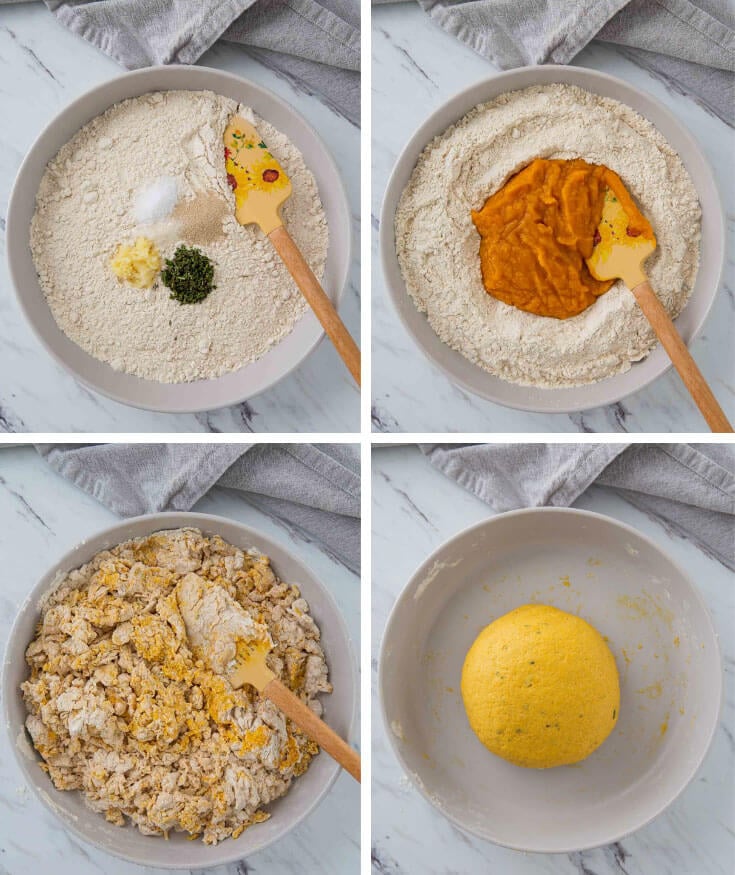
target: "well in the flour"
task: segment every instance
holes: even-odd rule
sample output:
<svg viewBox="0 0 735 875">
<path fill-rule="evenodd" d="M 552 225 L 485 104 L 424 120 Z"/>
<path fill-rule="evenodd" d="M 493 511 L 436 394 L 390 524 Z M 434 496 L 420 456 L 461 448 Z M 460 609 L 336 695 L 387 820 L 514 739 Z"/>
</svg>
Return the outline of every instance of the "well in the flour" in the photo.
<svg viewBox="0 0 735 875">
<path fill-rule="evenodd" d="M 659 248 L 645 264 L 651 283 L 672 318 L 679 314 L 692 291 L 698 267 L 701 213 L 696 190 L 679 156 L 650 122 L 624 104 L 570 85 L 552 84 L 507 93 L 486 104 L 477 106 L 425 148 L 400 199 L 395 218 L 396 251 L 408 293 L 442 341 L 483 369 L 510 382 L 548 388 L 588 384 L 627 370 L 650 352 L 656 342 L 656 336 L 630 293 L 619 280 L 576 316 L 560 319 L 523 311 L 486 293 L 479 256 L 480 239 L 471 218 L 512 176 L 538 159 L 582 159 L 589 164 L 603 166 L 616 173 L 653 228 Z"/>
</svg>

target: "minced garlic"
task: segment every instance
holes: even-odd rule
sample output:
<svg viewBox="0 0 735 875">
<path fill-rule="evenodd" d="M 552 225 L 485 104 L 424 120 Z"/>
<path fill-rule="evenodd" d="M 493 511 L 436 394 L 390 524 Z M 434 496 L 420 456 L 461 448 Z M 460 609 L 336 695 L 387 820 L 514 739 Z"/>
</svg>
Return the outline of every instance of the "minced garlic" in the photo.
<svg viewBox="0 0 735 875">
<path fill-rule="evenodd" d="M 154 242 L 142 236 L 136 239 L 134 244 L 119 244 L 110 262 L 110 266 L 119 280 L 123 281 L 136 288 L 150 288 L 153 284 L 161 269 L 161 256 Z"/>
</svg>

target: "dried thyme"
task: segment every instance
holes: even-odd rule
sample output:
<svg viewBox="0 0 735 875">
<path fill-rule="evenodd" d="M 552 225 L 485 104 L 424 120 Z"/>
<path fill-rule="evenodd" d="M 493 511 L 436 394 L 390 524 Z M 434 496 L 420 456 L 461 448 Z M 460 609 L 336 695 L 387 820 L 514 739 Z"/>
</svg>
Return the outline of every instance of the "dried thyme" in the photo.
<svg viewBox="0 0 735 875">
<path fill-rule="evenodd" d="M 164 268 L 161 273 L 161 280 L 171 291 L 170 298 L 177 300 L 181 304 L 190 304 L 199 302 L 205 299 L 216 286 L 213 284 L 214 266 L 211 260 L 197 248 L 182 245 L 177 248 L 172 259 L 167 259 Z"/>
</svg>

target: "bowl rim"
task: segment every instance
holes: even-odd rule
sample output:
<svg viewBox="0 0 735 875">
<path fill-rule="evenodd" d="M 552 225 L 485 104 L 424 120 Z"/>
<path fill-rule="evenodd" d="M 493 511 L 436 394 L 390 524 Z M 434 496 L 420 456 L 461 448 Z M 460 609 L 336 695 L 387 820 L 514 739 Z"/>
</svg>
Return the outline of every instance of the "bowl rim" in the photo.
<svg viewBox="0 0 735 875">
<path fill-rule="evenodd" d="M 12 727 L 8 693 L 18 694 L 9 678 L 11 662 L 10 649 L 17 644 L 21 616 L 44 594 L 52 591 L 58 584 L 58 575 L 63 570 L 70 571 L 81 566 L 70 562 L 72 555 L 89 541 L 103 538 L 114 544 L 125 543 L 116 535 L 124 528 L 141 524 L 145 521 L 150 522 L 149 534 L 172 528 L 192 527 L 201 529 L 205 534 L 217 534 L 217 527 L 223 524 L 237 527 L 249 539 L 273 542 L 292 561 L 306 571 L 316 583 L 336 619 L 335 629 L 343 639 L 349 658 L 349 711 L 347 740 L 354 736 L 358 702 L 359 681 L 354 646 L 341 610 L 332 594 L 306 563 L 279 541 L 235 519 L 207 513 L 167 511 L 122 519 L 77 541 L 40 576 L 17 608 L 4 650 L 0 686 L 2 697 L 2 715 L 13 756 L 26 784 L 47 811 L 51 812 L 61 825 L 82 841 L 116 858 L 140 865 L 153 865 L 159 868 L 172 870 L 191 869 L 191 862 L 157 861 L 153 864 L 148 860 L 112 849 L 77 826 L 75 817 L 63 818 L 42 787 L 28 780 Z M 330 791 L 342 771 L 337 762 L 329 758 L 330 772 L 319 791 L 298 815 L 265 843 L 245 852 L 236 849 L 239 838 L 231 841 L 232 850 L 197 868 L 206 868 L 227 865 L 264 850 L 283 838 L 312 814 Z M 220 843 L 211 850 L 222 849 L 225 843 Z M 126 829 L 135 828 L 126 822 Z"/>
<path fill-rule="evenodd" d="M 604 846 L 622 840 L 650 823 L 678 799 L 696 776 L 711 748 L 714 737 L 721 720 L 724 691 L 724 678 L 722 653 L 717 632 L 714 626 L 709 609 L 701 593 L 683 567 L 659 546 L 656 541 L 631 526 L 605 514 L 578 508 L 560 507 L 533 507 L 499 513 L 465 527 L 446 539 L 424 560 L 416 567 L 392 605 L 383 631 L 378 660 L 378 695 L 381 715 L 386 736 L 400 767 L 413 786 L 433 808 L 463 832 L 483 841 L 527 853 L 566 854 Z M 409 767 L 391 730 L 385 695 L 384 659 L 387 641 L 393 636 L 389 634 L 398 623 L 398 610 L 413 594 L 413 585 L 416 580 L 424 577 L 446 548 L 454 542 L 499 520 L 536 515 L 540 513 L 592 518 L 609 524 L 642 541 L 667 560 L 689 585 L 692 598 L 698 605 L 707 623 L 715 649 L 719 674 L 719 683 L 716 687 L 718 697 L 716 714 L 701 752 L 685 780 L 673 797 L 659 806 L 635 827 L 622 833 L 612 833 L 590 845 L 555 848 L 527 848 L 522 845 L 480 835 L 472 831 L 459 819 L 437 804 L 437 800 L 428 793 L 417 775 Z"/>
<path fill-rule="evenodd" d="M 287 101 L 260 83 L 231 72 L 203 65 L 167 64 L 121 72 L 86 90 L 63 106 L 43 127 L 27 150 L 15 176 L 8 200 L 6 228 L 6 260 L 14 297 L 34 337 L 57 364 L 83 386 L 118 403 L 138 409 L 162 413 L 180 414 L 209 412 L 240 404 L 267 391 L 298 369 L 324 339 L 325 331 L 317 320 L 314 338 L 308 341 L 298 359 L 277 375 L 262 379 L 258 387 L 243 397 L 239 392 L 230 392 L 228 396 L 212 404 L 169 403 L 154 405 L 130 398 L 122 391 L 101 387 L 94 381 L 80 374 L 47 340 L 37 329 L 31 310 L 27 303 L 19 272 L 20 247 L 24 242 L 24 232 L 15 218 L 23 197 L 20 189 L 28 184 L 33 190 L 34 203 L 42 177 L 34 184 L 25 182 L 30 173 L 29 167 L 51 131 L 67 113 L 74 110 L 92 97 L 99 96 L 115 82 L 136 80 L 158 75 L 174 79 L 181 73 L 206 78 L 213 74 L 230 80 L 233 85 L 259 91 L 283 111 L 295 117 L 322 150 L 325 163 L 325 174 L 332 178 L 338 211 L 349 219 L 351 212 L 344 181 L 331 152 L 324 140 L 307 119 Z M 339 272 L 332 300 L 337 309 L 342 302 L 349 277 L 355 250 L 354 232 L 350 224 L 347 236 L 344 269 Z M 213 378 L 194 381 L 190 384 L 211 384 L 240 371 L 244 367 Z M 150 87 L 148 91 L 173 90 L 192 91 L 191 87 L 177 87 L 173 84 Z M 138 377 L 142 382 L 163 385 L 182 385 L 163 383 Z M 312 313 L 308 308 L 296 324 Z M 41 287 L 42 304 L 49 308 Z M 111 367 L 107 362 L 96 360 L 100 366 Z M 94 115 L 82 124 L 77 131 L 92 120 Z M 212 90 L 204 81 L 201 89 Z M 108 104 L 109 108 L 127 97 Z"/>
<path fill-rule="evenodd" d="M 523 392 L 534 388 L 547 402 L 543 404 L 515 399 L 498 399 L 491 388 L 480 392 L 424 345 L 399 304 L 406 297 L 420 317 L 428 323 L 426 314 L 418 310 L 408 292 L 399 266 L 397 283 L 391 280 L 393 265 L 398 263 L 395 242 L 395 214 L 403 189 L 399 192 L 399 173 L 410 155 L 416 153 L 411 172 L 423 151 L 437 134 L 430 134 L 437 119 L 445 113 L 450 105 L 461 104 L 472 92 L 525 75 L 538 77 L 536 81 L 508 87 L 508 91 L 520 90 L 537 85 L 556 84 L 555 76 L 578 76 L 586 82 L 576 83 L 578 87 L 593 91 L 595 82 L 603 82 L 635 92 L 651 103 L 662 116 L 677 129 L 683 140 L 701 163 L 714 199 L 712 216 L 707 219 L 712 223 L 720 252 L 711 294 L 702 314 L 684 340 L 689 347 L 701 333 L 721 286 L 726 254 L 725 237 L 725 217 L 716 178 L 711 165 L 695 137 L 673 112 L 647 90 L 638 87 L 624 79 L 586 67 L 573 65 L 548 64 L 524 66 L 483 76 L 444 99 L 416 128 L 398 154 L 385 187 L 381 205 L 378 243 L 384 285 L 393 310 L 412 341 L 426 359 L 454 384 L 476 397 L 480 397 L 505 407 L 526 412 L 563 415 L 582 412 L 617 403 L 645 388 L 669 371 L 673 366 L 668 356 L 664 356 L 660 368 L 620 394 L 606 390 L 603 398 L 592 405 L 585 402 L 572 402 L 560 407 L 553 404 L 553 396 L 558 392 L 586 389 L 593 386 L 602 388 L 631 371 L 610 376 L 594 383 L 556 389 L 516 384 L 491 374 L 468 360 L 469 364 L 489 378 L 493 377 Z M 470 111 L 470 107 L 444 126 L 444 132 Z M 659 341 L 641 361 L 646 361 L 660 345 Z M 639 110 L 634 110 L 645 117 L 658 130 L 657 126 Z M 632 109 L 624 99 L 614 98 Z M 686 310 L 691 301 L 691 295 L 682 311 Z M 392 210 L 390 203 L 394 198 L 395 206 Z M 484 101 L 495 99 L 487 96 Z"/>
</svg>

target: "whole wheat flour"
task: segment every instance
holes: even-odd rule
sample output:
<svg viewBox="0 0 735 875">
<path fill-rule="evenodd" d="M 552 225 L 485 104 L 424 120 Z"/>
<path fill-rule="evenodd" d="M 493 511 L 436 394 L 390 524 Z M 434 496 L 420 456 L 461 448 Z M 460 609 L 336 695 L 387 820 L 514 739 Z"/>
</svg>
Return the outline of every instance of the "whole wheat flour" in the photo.
<svg viewBox="0 0 735 875">
<path fill-rule="evenodd" d="M 118 370 L 160 382 L 180 382 L 216 377 L 261 357 L 291 331 L 306 309 L 305 301 L 269 241 L 256 226 L 241 227 L 234 218 L 234 201 L 225 176 L 222 136 L 229 117 L 236 112 L 254 122 L 269 148 L 293 181 L 293 194 L 283 208 L 284 222 L 318 278 L 324 273 L 329 234 L 316 183 L 299 152 L 286 136 L 233 100 L 208 92 L 167 91 L 150 93 L 115 105 L 83 127 L 50 162 L 41 181 L 31 228 L 31 247 L 43 291 L 59 328 L 85 351 Z M 160 281 L 150 289 L 140 289 L 118 282 L 108 264 L 119 242 L 132 242 L 140 234 L 154 241 L 164 258 L 170 258 L 179 244 L 199 246 L 214 263 L 214 290 L 203 302 L 184 306 L 169 298 L 169 291 Z M 142 226 L 136 224 L 136 202 L 141 192 L 164 176 L 176 178 L 180 203 L 169 219 Z M 216 227 L 182 221 L 188 214 L 200 212 L 203 203 Z M 219 211 L 211 198 L 221 201 Z"/>
<path fill-rule="evenodd" d="M 322 714 L 318 694 L 331 691 L 319 631 L 298 589 L 276 578 L 266 557 L 254 551 L 245 552 L 219 539 L 189 528 L 161 532 L 102 551 L 84 566 L 67 574 L 44 602 L 37 634 L 25 653 L 32 675 L 21 686 L 28 713 L 26 726 L 46 770 L 58 790 L 80 790 L 89 806 L 114 824 L 123 825 L 129 820 L 148 836 L 183 831 L 211 845 L 269 817 L 266 805 L 287 792 L 294 778 L 304 772 L 319 748 L 250 685 L 234 690 L 224 676 L 214 672 L 190 635 L 183 611 L 196 622 L 202 603 L 190 595 L 209 591 L 217 601 L 247 612 L 248 619 L 223 613 L 222 622 L 239 631 L 265 627 L 274 647 L 266 659 L 276 675 L 318 714 Z"/>
<path fill-rule="evenodd" d="M 623 104 L 568 85 L 554 84 L 508 93 L 475 108 L 426 147 L 399 202 L 395 223 L 397 255 L 409 294 L 443 342 L 489 372 L 510 382 L 543 387 L 575 386 L 593 382 L 630 369 L 631 363 L 645 357 L 657 342 L 654 334 L 631 294 L 620 281 L 581 314 L 563 321 L 518 310 L 488 295 L 482 283 L 479 256 L 479 237 L 470 217 L 512 175 L 536 158 L 582 158 L 591 163 L 602 164 L 617 172 L 653 226 L 659 244 L 656 252 L 645 264 L 652 285 L 672 318 L 679 314 L 691 292 L 698 268 L 701 213 L 695 188 L 678 155 L 651 123 Z"/>
</svg>

